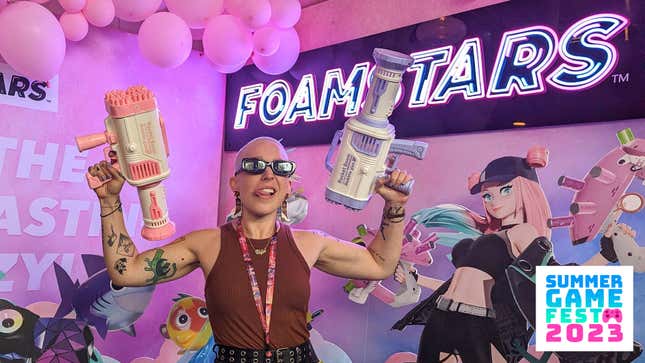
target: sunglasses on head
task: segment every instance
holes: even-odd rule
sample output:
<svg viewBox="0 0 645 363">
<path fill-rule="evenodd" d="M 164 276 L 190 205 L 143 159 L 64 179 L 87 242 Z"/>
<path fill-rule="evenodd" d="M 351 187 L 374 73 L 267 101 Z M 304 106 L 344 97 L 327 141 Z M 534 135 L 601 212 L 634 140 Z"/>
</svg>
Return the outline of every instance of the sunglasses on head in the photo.
<svg viewBox="0 0 645 363">
<path fill-rule="evenodd" d="M 252 174 L 263 174 L 268 165 L 276 176 L 289 177 L 294 174 L 296 167 L 295 162 L 287 160 L 274 160 L 269 162 L 256 158 L 243 158 L 240 167 L 235 174 L 238 174 L 243 171 Z"/>
</svg>

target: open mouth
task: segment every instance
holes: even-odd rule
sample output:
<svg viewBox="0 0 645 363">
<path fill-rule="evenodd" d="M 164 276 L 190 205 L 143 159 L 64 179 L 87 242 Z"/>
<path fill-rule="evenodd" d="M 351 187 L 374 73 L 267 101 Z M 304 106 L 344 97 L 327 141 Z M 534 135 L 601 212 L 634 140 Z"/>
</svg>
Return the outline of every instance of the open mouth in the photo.
<svg viewBox="0 0 645 363">
<path fill-rule="evenodd" d="M 276 190 L 272 188 L 262 188 L 257 190 L 256 189 L 255 195 L 261 198 L 271 198 L 276 192 Z"/>
</svg>

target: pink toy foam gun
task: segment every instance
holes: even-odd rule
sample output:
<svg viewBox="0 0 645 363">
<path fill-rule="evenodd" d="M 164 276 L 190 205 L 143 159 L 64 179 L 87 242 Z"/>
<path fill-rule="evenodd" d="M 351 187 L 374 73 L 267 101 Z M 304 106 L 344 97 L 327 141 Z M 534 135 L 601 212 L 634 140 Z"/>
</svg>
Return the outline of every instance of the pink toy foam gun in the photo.
<svg viewBox="0 0 645 363">
<path fill-rule="evenodd" d="M 547 222 L 550 228 L 569 227 L 571 239 L 574 245 L 579 244 L 593 240 L 599 232 L 604 231 L 610 223 L 617 221 L 622 212 L 634 213 L 640 209 L 638 201 L 642 203 L 643 197 L 635 193 L 625 193 L 635 178 L 645 180 L 645 139 L 635 138 L 631 130 L 627 128 L 618 132 L 617 136 L 621 145 L 613 149 L 604 156 L 592 167 L 582 181 L 568 176 L 561 176 L 558 181 L 559 186 L 575 191 L 570 207 L 570 215 L 552 218 Z"/>
<path fill-rule="evenodd" d="M 170 175 L 167 159 L 169 154 L 165 126 L 157 107 L 156 100 L 152 92 L 143 86 L 135 86 L 127 89 L 110 91 L 105 96 L 105 105 L 108 116 L 105 120 L 105 132 L 76 137 L 79 152 L 105 144 L 109 145 L 103 149 L 107 161 L 122 173 L 128 183 L 137 188 L 143 214 L 144 226 L 141 232 L 142 237 L 148 240 L 161 240 L 172 236 L 175 231 L 174 223 L 169 219 L 165 191 L 161 182 Z M 87 173 L 86 177 L 91 188 L 95 189 L 107 182 L 94 177 Z"/>
<path fill-rule="evenodd" d="M 428 266 L 432 263 L 432 257 L 430 251 L 435 248 L 435 243 L 438 239 L 435 233 L 428 235 L 425 239 L 421 240 L 421 232 L 416 229 L 417 223 L 413 218 L 406 225 L 404 231 L 404 236 L 401 255 L 399 263 L 402 269 L 407 272 L 405 282 L 401 284 L 400 289 L 395 293 L 382 285 L 381 281 L 355 280 L 351 280 L 344 287 L 349 294 L 349 299 L 355 303 L 364 304 L 370 294 L 374 296 L 383 302 L 393 307 L 400 307 L 418 302 L 421 294 L 421 290 L 417 284 L 416 279 L 410 269 L 416 264 Z"/>
</svg>

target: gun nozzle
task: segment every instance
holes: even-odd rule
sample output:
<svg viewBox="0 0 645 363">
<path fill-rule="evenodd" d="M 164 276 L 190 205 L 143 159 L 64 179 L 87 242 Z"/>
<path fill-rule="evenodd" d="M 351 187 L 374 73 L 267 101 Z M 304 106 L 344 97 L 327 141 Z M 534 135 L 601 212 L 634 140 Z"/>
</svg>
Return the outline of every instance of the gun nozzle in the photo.
<svg viewBox="0 0 645 363">
<path fill-rule="evenodd" d="M 102 133 L 98 133 L 81 136 L 76 137 L 75 139 L 77 147 L 80 152 L 90 149 L 108 142 L 106 134 L 103 131 Z"/>
</svg>

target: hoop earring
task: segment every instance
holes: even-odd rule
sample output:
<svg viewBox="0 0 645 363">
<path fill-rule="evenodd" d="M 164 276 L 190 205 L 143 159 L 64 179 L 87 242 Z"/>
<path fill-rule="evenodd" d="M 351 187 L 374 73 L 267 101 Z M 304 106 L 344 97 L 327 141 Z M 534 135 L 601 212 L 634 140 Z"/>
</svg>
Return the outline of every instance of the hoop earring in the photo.
<svg viewBox="0 0 645 363">
<path fill-rule="evenodd" d="M 234 191 L 235 201 L 235 206 L 234 217 L 239 217 L 241 214 L 242 210 L 241 205 L 242 205 L 241 201 L 239 197 L 240 193 L 238 191 Z"/>
<path fill-rule="evenodd" d="M 281 205 L 279 209 L 279 215 L 281 220 L 286 223 L 290 222 L 290 220 L 287 213 L 287 201 L 288 195 L 287 195 Z"/>
</svg>

